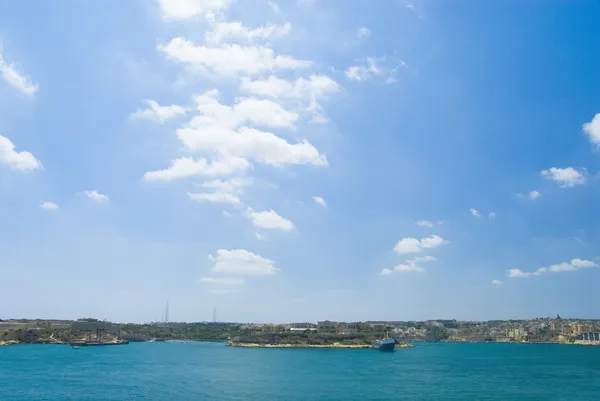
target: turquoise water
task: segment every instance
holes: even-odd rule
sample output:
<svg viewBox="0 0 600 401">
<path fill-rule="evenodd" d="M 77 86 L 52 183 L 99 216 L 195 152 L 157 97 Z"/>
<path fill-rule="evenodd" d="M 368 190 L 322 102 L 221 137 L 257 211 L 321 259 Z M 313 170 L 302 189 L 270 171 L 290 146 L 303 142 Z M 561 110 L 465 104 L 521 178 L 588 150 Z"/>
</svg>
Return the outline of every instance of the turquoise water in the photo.
<svg viewBox="0 0 600 401">
<path fill-rule="evenodd" d="M 0 348 L 0 400 L 301 400 L 585 400 L 600 400 L 600 348 L 552 345 L 486 344 L 418 344 L 414 349 L 400 349 L 392 354 L 368 350 L 288 349 L 254 349 L 230 348 L 214 343 L 142 343 L 111 347 L 95 347 L 75 349 L 62 345 L 22 345 Z"/>
</svg>

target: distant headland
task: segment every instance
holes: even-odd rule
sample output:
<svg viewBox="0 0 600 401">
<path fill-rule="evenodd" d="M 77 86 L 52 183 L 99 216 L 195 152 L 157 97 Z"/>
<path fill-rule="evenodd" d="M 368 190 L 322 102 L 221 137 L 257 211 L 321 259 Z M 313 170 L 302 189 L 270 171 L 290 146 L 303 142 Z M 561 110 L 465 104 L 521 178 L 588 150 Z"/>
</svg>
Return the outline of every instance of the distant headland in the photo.
<svg viewBox="0 0 600 401">
<path fill-rule="evenodd" d="M 205 322 L 192 323 L 174 322 L 156 322 L 143 324 L 115 323 L 89 318 L 74 320 L 37 320 L 21 319 L 0 320 L 0 345 L 10 345 L 24 343 L 47 344 L 65 344 L 88 340 L 141 342 L 156 341 L 219 341 L 234 347 L 297 348 L 368 348 L 372 342 L 385 336 L 396 338 L 397 347 L 409 346 L 415 342 L 502 342 L 600 345 L 600 320 L 590 319 L 564 319 L 558 316 L 554 318 L 541 318 L 526 320 L 494 320 L 482 322 L 449 320 L 340 322 L 320 321 L 316 323 L 252 324 Z"/>
</svg>

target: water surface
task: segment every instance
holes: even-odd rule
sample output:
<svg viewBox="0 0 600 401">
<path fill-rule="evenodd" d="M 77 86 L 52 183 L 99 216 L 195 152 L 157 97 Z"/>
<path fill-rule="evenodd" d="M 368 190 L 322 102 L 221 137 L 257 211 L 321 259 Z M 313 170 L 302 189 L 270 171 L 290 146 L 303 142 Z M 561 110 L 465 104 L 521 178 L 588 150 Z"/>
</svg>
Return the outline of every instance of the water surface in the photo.
<svg viewBox="0 0 600 401">
<path fill-rule="evenodd" d="M 305 349 L 255 349 L 231 348 L 215 343 L 140 343 L 131 345 L 74 349 L 64 345 L 22 345 L 0 348 L 0 400 L 326 400 L 591 400 L 600 399 L 600 348 L 556 345 L 511 344 L 418 344 L 414 349 L 400 349 L 393 353 L 383 353 L 371 350 Z"/>
</svg>

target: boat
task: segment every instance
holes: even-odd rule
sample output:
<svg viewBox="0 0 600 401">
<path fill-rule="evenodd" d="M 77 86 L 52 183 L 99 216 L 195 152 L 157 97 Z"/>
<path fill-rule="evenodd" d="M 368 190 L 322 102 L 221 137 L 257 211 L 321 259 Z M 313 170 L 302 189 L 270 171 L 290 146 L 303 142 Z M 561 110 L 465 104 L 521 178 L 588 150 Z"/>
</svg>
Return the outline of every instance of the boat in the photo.
<svg viewBox="0 0 600 401">
<path fill-rule="evenodd" d="M 87 346 L 99 346 L 120 345 L 124 345 L 129 344 L 129 341 L 120 340 L 118 341 L 112 341 L 108 342 L 100 341 L 81 341 L 71 342 L 70 344 L 73 348 L 77 348 Z"/>
<path fill-rule="evenodd" d="M 388 337 L 386 337 L 380 340 L 376 340 L 372 345 L 372 349 L 381 351 L 386 352 L 393 352 L 395 347 L 396 341 L 395 339 Z"/>
</svg>

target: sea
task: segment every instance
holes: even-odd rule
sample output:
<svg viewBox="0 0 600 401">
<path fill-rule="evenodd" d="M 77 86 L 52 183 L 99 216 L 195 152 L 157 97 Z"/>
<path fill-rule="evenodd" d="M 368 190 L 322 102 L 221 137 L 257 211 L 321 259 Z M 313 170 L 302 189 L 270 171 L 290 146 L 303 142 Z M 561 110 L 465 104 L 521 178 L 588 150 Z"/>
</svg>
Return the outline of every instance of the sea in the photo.
<svg viewBox="0 0 600 401">
<path fill-rule="evenodd" d="M 414 348 L 387 353 L 366 349 L 266 349 L 230 348 L 221 343 L 164 343 L 135 343 L 117 346 L 72 348 L 67 345 L 17 345 L 0 348 L 0 400 L 170 400 L 443 400 L 600 400 L 600 347 L 541 344 L 464 343 L 417 343 Z"/>
</svg>

